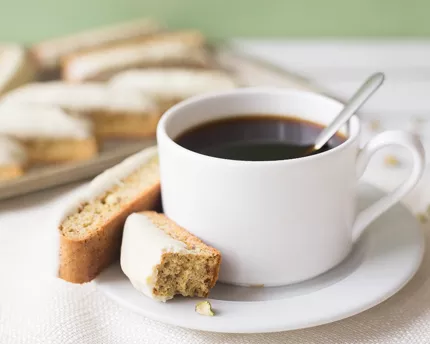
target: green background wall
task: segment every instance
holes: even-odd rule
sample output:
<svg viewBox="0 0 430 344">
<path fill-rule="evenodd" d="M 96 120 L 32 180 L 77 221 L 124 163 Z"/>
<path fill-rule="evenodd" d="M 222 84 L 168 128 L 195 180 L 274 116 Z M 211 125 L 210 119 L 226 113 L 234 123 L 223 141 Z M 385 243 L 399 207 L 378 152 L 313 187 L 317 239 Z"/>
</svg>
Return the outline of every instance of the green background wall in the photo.
<svg viewBox="0 0 430 344">
<path fill-rule="evenodd" d="M 430 36 L 430 1 L 424 0 L 282 0 L 101 0 L 0 0 L 0 41 L 13 41 L 30 42 L 100 25 L 143 16 L 152 16 L 176 28 L 189 27 L 201 28 L 208 35 L 215 38 L 226 38 L 234 36 L 251 37 L 299 37 L 342 36 L 346 37 L 405 36 Z"/>
</svg>

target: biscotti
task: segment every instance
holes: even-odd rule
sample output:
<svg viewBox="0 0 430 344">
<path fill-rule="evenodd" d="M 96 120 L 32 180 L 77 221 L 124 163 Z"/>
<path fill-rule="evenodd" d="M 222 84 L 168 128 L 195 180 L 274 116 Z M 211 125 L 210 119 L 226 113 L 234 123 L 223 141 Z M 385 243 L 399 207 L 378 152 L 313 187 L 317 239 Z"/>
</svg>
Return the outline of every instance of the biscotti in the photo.
<svg viewBox="0 0 430 344">
<path fill-rule="evenodd" d="M 161 113 L 156 102 L 142 92 L 135 90 L 117 88 L 113 89 L 104 84 L 100 83 L 69 84 L 60 81 L 39 83 L 31 83 L 8 93 L 3 99 L 3 103 L 17 103 L 58 106 L 65 110 L 88 116 L 93 122 L 96 135 L 102 138 L 109 138 L 113 137 L 126 138 L 130 137 L 135 138 L 146 137 L 155 135 L 156 126 L 160 117 Z"/>
<path fill-rule="evenodd" d="M 115 44 L 132 39 L 139 38 L 159 32 L 162 28 L 160 24 L 150 19 L 142 19 L 134 21 L 127 22 L 105 27 L 99 29 L 86 31 L 76 34 L 44 41 L 34 44 L 31 48 L 31 52 L 40 68 L 47 69 L 54 69 L 60 65 L 61 59 L 69 54 L 75 53 L 89 49 L 94 49 Z"/>
<path fill-rule="evenodd" d="M 7 44 L 3 45 L 0 45 L 0 96 L 8 91 L 33 80 L 35 76 L 35 66 L 24 47 L 16 44 Z"/>
<path fill-rule="evenodd" d="M 166 301 L 178 294 L 185 296 L 207 297 L 211 288 L 215 285 L 218 277 L 221 261 L 221 255 L 219 251 L 206 245 L 202 241 L 179 226 L 162 214 L 150 211 L 131 214 L 127 219 L 124 228 L 121 251 L 121 268 L 136 289 L 148 296 L 159 301 Z"/>
<path fill-rule="evenodd" d="M 137 89 L 148 95 L 156 99 L 163 111 L 180 101 L 192 96 L 208 92 L 226 90 L 238 87 L 238 82 L 233 78 L 224 72 L 219 70 L 203 70 L 195 69 L 173 68 L 166 69 L 156 68 L 149 68 L 147 69 L 138 69 L 130 70 L 119 73 L 108 82 L 111 87 L 121 89 L 128 88 L 132 90 Z"/>
<path fill-rule="evenodd" d="M 205 40 L 202 34 L 196 31 L 183 31 L 160 34 L 105 48 L 72 55 L 63 60 L 62 75 L 63 79 L 70 82 L 81 82 L 90 80 L 105 81 L 109 79 L 118 72 L 132 68 L 140 67 L 161 66 L 165 67 L 186 66 L 205 68 L 210 67 L 213 63 L 212 59 L 205 48 Z"/>
<path fill-rule="evenodd" d="M 93 133 L 91 122 L 87 119 L 72 115 L 57 107 L 50 106 L 19 104 L 12 104 L 2 103 L 0 106 L 0 135 L 5 135 L 16 139 L 24 146 L 27 152 L 30 163 L 44 163 L 65 162 L 83 160 L 91 158 L 97 154 L 97 143 Z"/>
<path fill-rule="evenodd" d="M 60 248 L 59 277 L 67 281 L 75 283 L 83 283 L 91 281 L 104 269 L 119 259 L 124 222 L 129 215 L 134 212 L 154 209 L 159 204 L 160 192 L 158 157 L 156 147 L 150 147 L 128 158 L 121 163 L 106 171 L 97 177 L 84 189 L 82 194 L 68 207 L 59 224 Z"/>
<path fill-rule="evenodd" d="M 27 154 L 25 148 L 17 141 L 5 136 L 0 136 L 0 182 L 11 179 L 16 178 L 24 174 L 24 169 L 27 164 Z"/>
</svg>

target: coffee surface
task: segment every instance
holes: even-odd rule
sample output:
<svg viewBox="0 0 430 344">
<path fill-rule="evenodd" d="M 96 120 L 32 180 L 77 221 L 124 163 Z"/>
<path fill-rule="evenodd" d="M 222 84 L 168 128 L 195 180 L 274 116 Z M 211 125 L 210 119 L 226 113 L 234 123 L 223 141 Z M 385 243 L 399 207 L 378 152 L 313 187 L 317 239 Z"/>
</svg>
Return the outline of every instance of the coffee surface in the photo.
<svg viewBox="0 0 430 344">
<path fill-rule="evenodd" d="M 316 138 L 323 129 L 321 125 L 291 117 L 272 115 L 241 115 L 204 123 L 188 130 L 178 136 L 174 142 L 192 151 L 209 156 L 233 160 L 254 161 L 268 161 L 292 159 L 323 152 L 333 148 L 345 141 L 345 137 L 339 134 L 335 136 L 323 147 L 317 153 L 312 153 L 311 149 Z"/>
</svg>

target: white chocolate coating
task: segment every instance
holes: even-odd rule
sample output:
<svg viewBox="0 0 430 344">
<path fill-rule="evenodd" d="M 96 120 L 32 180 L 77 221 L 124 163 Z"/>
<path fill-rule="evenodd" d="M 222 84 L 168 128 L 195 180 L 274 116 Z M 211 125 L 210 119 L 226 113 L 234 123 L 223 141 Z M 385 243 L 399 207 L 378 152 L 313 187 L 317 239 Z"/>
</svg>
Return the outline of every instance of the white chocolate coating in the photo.
<svg viewBox="0 0 430 344">
<path fill-rule="evenodd" d="M 25 49 L 19 45 L 12 44 L 8 45 L 0 45 L 0 95 L 6 91 L 11 87 L 14 82 L 14 80 L 21 71 L 25 63 L 27 63 L 27 57 Z"/>
<path fill-rule="evenodd" d="M 44 68 L 54 68 L 60 63 L 60 59 L 64 56 L 81 50 L 98 47 L 103 45 L 117 43 L 129 39 L 137 38 L 143 36 L 155 33 L 161 30 L 161 26 L 156 22 L 150 19 L 138 20 L 119 24 L 111 26 L 83 32 L 76 34 L 44 41 L 33 46 L 31 50 Z"/>
<path fill-rule="evenodd" d="M 234 79 L 222 71 L 208 70 L 174 69 L 149 68 L 151 69 L 138 69 L 125 71 L 114 76 L 109 83 L 111 87 L 123 89 L 127 87 L 131 89 L 138 89 L 145 93 L 150 95 L 157 99 L 166 100 L 174 98 L 184 99 L 199 94 L 207 92 L 231 89 L 238 87 Z"/>
<path fill-rule="evenodd" d="M 92 123 L 87 119 L 70 115 L 60 108 L 46 105 L 36 105 L 5 103 L 0 103 L 0 134 L 6 135 L 22 139 L 36 139 L 40 138 L 51 139 L 84 139 L 92 137 Z"/>
<path fill-rule="evenodd" d="M 101 73 L 121 67 L 126 68 L 131 66 L 148 64 L 149 65 L 160 64 L 168 62 L 175 63 L 182 63 L 187 61 L 198 64 L 208 64 L 210 59 L 206 51 L 200 47 L 194 46 L 185 41 L 177 40 L 166 40 L 152 41 L 125 45 L 107 50 L 91 52 L 82 56 L 78 56 L 68 62 L 66 66 L 65 73 L 67 80 L 80 81 L 87 80 Z"/>
<path fill-rule="evenodd" d="M 0 165 L 25 165 L 27 161 L 27 154 L 25 148 L 17 141 L 8 137 L 4 136 L 0 136 Z"/>
<path fill-rule="evenodd" d="M 52 82 L 38 83 L 31 83 L 10 92 L 3 98 L 3 102 L 48 105 L 54 105 L 70 111 L 77 112 L 106 111 L 106 114 L 122 112 L 129 114 L 143 115 L 156 110 L 157 106 L 154 100 L 141 92 L 134 90 L 118 88 L 113 89 L 102 83 L 95 83 L 73 84 L 57 81 Z"/>
<path fill-rule="evenodd" d="M 154 295 L 153 289 L 155 282 L 156 268 L 161 262 L 163 253 L 168 252 L 175 252 L 192 253 L 184 243 L 171 237 L 158 227 L 144 214 L 134 213 L 128 217 L 125 224 L 122 242 L 120 263 L 123 271 L 136 289 L 147 296 L 157 300 L 164 302 L 170 298 Z"/>
</svg>

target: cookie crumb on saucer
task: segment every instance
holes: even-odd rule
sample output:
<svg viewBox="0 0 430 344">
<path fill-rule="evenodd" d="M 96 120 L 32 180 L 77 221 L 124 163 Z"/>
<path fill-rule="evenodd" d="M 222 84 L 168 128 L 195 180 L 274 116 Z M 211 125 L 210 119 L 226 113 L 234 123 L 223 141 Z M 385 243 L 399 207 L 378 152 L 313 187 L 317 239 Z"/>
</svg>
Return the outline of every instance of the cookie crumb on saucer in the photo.
<svg viewBox="0 0 430 344">
<path fill-rule="evenodd" d="M 202 315 L 209 316 L 214 316 L 215 314 L 212 309 L 211 303 L 208 301 L 203 301 L 196 304 L 195 309 L 196 312 Z"/>
<path fill-rule="evenodd" d="M 396 156 L 392 155 L 386 155 L 384 159 L 384 165 L 391 167 L 397 167 L 401 165 L 401 163 L 400 161 Z"/>
</svg>

